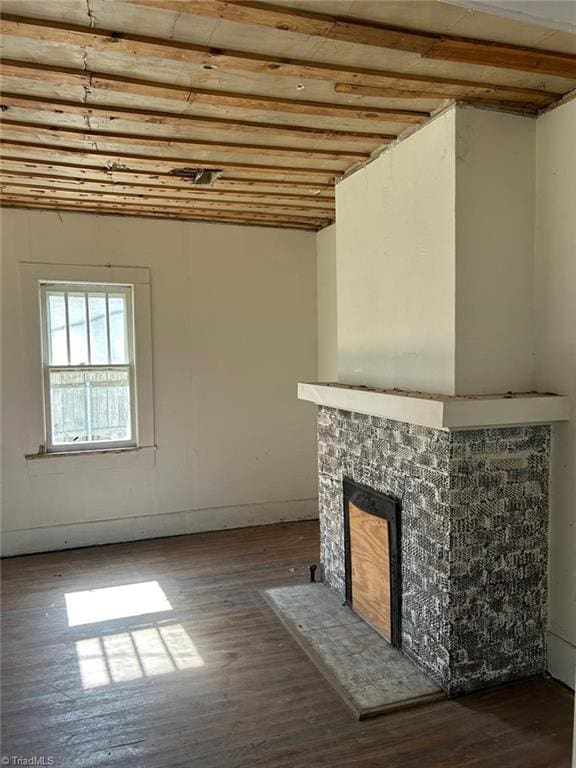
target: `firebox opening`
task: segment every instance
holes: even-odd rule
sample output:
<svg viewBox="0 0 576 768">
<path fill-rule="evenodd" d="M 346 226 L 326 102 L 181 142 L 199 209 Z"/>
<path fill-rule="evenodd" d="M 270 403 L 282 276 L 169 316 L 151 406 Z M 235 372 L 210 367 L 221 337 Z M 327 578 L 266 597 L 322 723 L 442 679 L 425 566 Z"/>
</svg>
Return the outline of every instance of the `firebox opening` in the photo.
<svg viewBox="0 0 576 768">
<path fill-rule="evenodd" d="M 401 583 L 400 560 L 400 504 L 396 499 L 345 478 L 343 482 L 345 553 L 345 588 L 346 602 L 360 617 L 394 646 L 401 647 Z"/>
</svg>

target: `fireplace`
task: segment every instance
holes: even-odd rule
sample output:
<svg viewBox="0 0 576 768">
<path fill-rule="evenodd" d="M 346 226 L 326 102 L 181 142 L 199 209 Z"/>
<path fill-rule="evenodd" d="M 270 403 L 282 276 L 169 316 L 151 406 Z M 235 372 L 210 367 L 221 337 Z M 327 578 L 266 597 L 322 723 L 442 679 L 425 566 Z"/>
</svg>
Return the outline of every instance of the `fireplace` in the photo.
<svg viewBox="0 0 576 768">
<path fill-rule="evenodd" d="M 330 384 L 300 384 L 300 397 L 318 404 L 318 436 L 319 504 L 322 575 L 325 583 L 447 693 L 454 695 L 544 672 L 546 650 L 547 557 L 550 455 L 550 423 L 568 418 L 568 398 L 540 393 L 494 396 L 439 396 Z"/>
<path fill-rule="evenodd" d="M 400 509 L 398 501 L 387 495 L 348 479 L 343 480 L 345 563 L 345 597 L 348 604 L 355 612 L 394 646 L 400 646 L 401 596 L 400 547 Z"/>
</svg>

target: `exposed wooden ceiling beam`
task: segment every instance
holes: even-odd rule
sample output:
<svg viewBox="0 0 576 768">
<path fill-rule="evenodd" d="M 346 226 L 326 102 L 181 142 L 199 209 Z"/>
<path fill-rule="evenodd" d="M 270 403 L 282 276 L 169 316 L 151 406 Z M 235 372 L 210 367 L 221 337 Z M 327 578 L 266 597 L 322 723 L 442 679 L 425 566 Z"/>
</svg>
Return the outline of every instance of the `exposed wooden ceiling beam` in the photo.
<svg viewBox="0 0 576 768">
<path fill-rule="evenodd" d="M 31 182 L 58 184 L 72 184 L 76 186 L 93 185 L 103 189 L 112 188 L 121 188 L 137 190 L 153 190 L 164 191 L 168 194 L 193 192 L 198 195 L 239 196 L 266 196 L 273 199 L 316 201 L 334 204 L 334 191 L 332 187 L 322 187 L 317 189 L 301 188 L 297 185 L 274 182 L 229 181 L 223 183 L 220 179 L 208 188 L 195 186 L 189 182 L 170 183 L 177 180 L 171 176 L 165 177 L 154 175 L 136 174 L 132 175 L 115 172 L 111 174 L 94 170 L 88 171 L 79 168 L 75 174 L 73 168 L 46 167 L 29 163 L 25 166 L 19 162 L 11 163 L 3 160 L 0 166 L 0 178 L 26 179 Z M 281 191 L 287 188 L 299 190 L 291 192 Z"/>
<path fill-rule="evenodd" d="M 447 97 L 439 91 L 435 92 L 426 91 L 414 92 L 399 91 L 393 88 L 369 86 L 360 84 L 336 83 L 334 88 L 336 93 L 353 95 L 372 98 L 395 98 L 428 99 L 433 98 L 444 99 Z M 539 111 L 542 105 L 532 102 L 522 102 L 500 98 L 487 98 L 483 95 L 475 96 L 473 92 L 463 91 L 461 95 L 455 97 L 460 101 L 470 103 L 505 107 L 535 114 Z"/>
<path fill-rule="evenodd" d="M 424 122 L 430 111 L 417 108 L 418 100 L 435 103 L 449 98 L 536 111 L 558 99 L 559 94 L 519 87 L 355 67 L 200 46 L 172 39 L 176 25 L 166 37 L 136 35 L 110 29 L 108 12 L 91 13 L 88 0 L 85 25 L 4 15 L 0 28 L 18 60 L 3 62 L 4 91 L 9 93 L 0 102 L 2 109 L 0 154 L 4 159 L 0 181 L 4 205 L 221 222 L 316 229 L 334 220 L 334 181 L 353 164 L 368 159 L 377 147 L 396 139 L 406 126 Z M 419 56 L 576 77 L 576 56 L 505 44 L 392 27 L 381 23 L 335 17 L 247 0 L 131 0 L 132 4 L 256 25 L 247 37 L 259 36 L 258 28 L 292 29 L 301 34 L 411 52 L 414 64 Z M 318 102 L 301 98 L 305 92 L 295 91 L 291 99 L 268 87 L 287 76 L 296 82 L 319 81 L 332 83 L 334 96 Z M 221 168 L 225 175 L 211 186 L 200 189 L 181 177 L 195 168 Z M 218 76 L 199 72 L 211 69 L 240 74 L 252 85 L 241 92 L 219 90 Z M 125 76 L 122 62 L 131 63 L 138 56 L 157 64 L 145 78 Z M 62 66 L 61 50 L 72 51 L 80 64 L 73 68 Z M 35 52 L 39 46 L 50 63 L 21 61 Z M 116 69 L 121 75 L 86 70 L 90 55 L 101 69 Z M 357 96 L 397 102 L 390 109 L 384 101 L 374 108 Z M 341 119 L 345 128 L 333 130 L 324 126 L 332 118 Z M 360 119 L 359 129 L 374 126 L 372 130 L 346 130 Z M 66 100 L 59 97 L 63 87 L 68 89 Z M 159 65 L 172 62 L 171 70 Z M 172 79 L 169 72 L 183 73 Z M 125 72 L 138 72 L 132 65 Z M 289 115 L 308 116 L 300 120 Z"/>
<path fill-rule="evenodd" d="M 122 120 L 134 122 L 190 129 L 208 129 L 219 133 L 234 132 L 247 132 L 254 136 L 279 136 L 326 141 L 380 145 L 395 139 L 397 135 L 382 133 L 339 130 L 272 123 L 266 123 L 207 117 L 184 113 L 174 113 L 157 110 L 112 106 L 95 103 L 88 104 L 78 102 L 13 93 L 4 91 L 0 95 L 0 105 L 3 112 L 8 115 L 15 109 L 44 112 L 54 116 L 69 115 L 77 116 L 87 121 L 93 118 L 112 121 Z"/>
<path fill-rule="evenodd" d="M 124 182 L 131 184 L 153 182 L 163 186 L 168 185 L 183 188 L 192 188 L 190 182 L 162 169 L 145 170 L 128 168 L 115 169 L 89 162 L 79 165 L 58 157 L 49 158 L 24 156 L 12 154 L 2 156 L 0 144 L 0 162 L 2 170 L 16 170 L 26 175 L 49 172 L 62 178 L 82 180 L 90 176 L 98 178 L 103 181 Z M 334 195 L 334 185 L 332 181 L 321 180 L 307 181 L 300 179 L 291 179 L 259 178 L 251 174 L 244 177 L 226 174 L 214 183 L 214 188 L 221 189 L 269 190 L 288 189 L 306 195 L 327 194 Z"/>
<path fill-rule="evenodd" d="M 429 117 L 429 112 L 423 111 L 381 108 L 382 107 L 368 108 L 347 104 L 292 99 L 186 87 L 161 85 L 147 81 L 130 80 L 123 78 L 119 81 L 114 78 L 94 75 L 91 80 L 91 87 L 98 90 L 119 93 L 125 92 L 128 84 L 131 94 L 160 99 L 170 98 L 185 102 L 190 105 L 199 104 L 256 111 L 266 111 L 278 113 L 353 119 L 357 120 L 417 124 Z"/>
<path fill-rule="evenodd" d="M 335 206 L 313 205 L 305 202 L 285 201 L 274 202 L 262 197 L 250 200 L 229 198 L 218 196 L 214 197 L 190 194 L 175 194 L 170 191 L 160 194 L 156 191 L 139 192 L 132 189 L 105 189 L 83 186 L 79 188 L 61 185 L 29 183 L 10 180 L 0 175 L 0 187 L 5 194 L 18 194 L 48 197 L 55 196 L 57 192 L 59 197 L 75 200 L 86 199 L 98 199 L 118 202 L 139 203 L 157 206 L 193 207 L 228 208 L 232 205 L 241 205 L 245 210 L 270 209 L 289 209 L 294 212 L 303 211 L 308 215 L 333 216 Z"/>
<path fill-rule="evenodd" d="M 35 196 L 8 194 L 2 194 L 2 202 L 42 203 L 54 206 L 65 205 L 76 207 L 82 207 L 86 205 L 94 208 L 100 206 L 117 210 L 161 212 L 188 215 L 209 216 L 213 215 L 217 218 L 230 217 L 255 219 L 265 221 L 288 221 L 307 224 L 318 225 L 332 220 L 333 216 L 308 216 L 301 213 L 295 214 L 280 211 L 266 212 L 255 210 L 229 208 L 224 210 L 217 210 L 211 207 L 203 208 L 199 207 L 171 206 L 161 204 L 155 205 L 149 205 L 138 203 L 131 203 L 92 199 L 73 200 L 58 196 Z"/>
<path fill-rule="evenodd" d="M 100 150 L 88 147 L 65 147 L 55 144 L 7 139 L 1 138 L 0 149 L 25 153 L 25 159 L 30 159 L 36 155 L 48 160 L 64 157 L 83 165 L 87 162 L 98 160 L 102 166 L 121 169 L 129 163 L 139 166 L 139 169 L 154 170 L 183 170 L 191 167 L 198 168 L 231 170 L 248 173 L 296 176 L 333 178 L 339 174 L 336 170 L 314 167 L 303 167 L 255 164 L 201 160 L 189 158 L 160 156 L 127 152 Z"/>
<path fill-rule="evenodd" d="M 137 212 L 170 213 L 192 216 L 213 217 L 218 219 L 230 217 L 258 221 L 281 221 L 301 224 L 320 225 L 330 220 L 330 217 L 321 217 L 309 218 L 302 215 L 295 216 L 283 213 L 273 213 L 269 214 L 257 211 L 251 211 L 230 208 L 226 211 L 220 211 L 209 208 L 191 208 L 172 206 L 148 206 L 140 204 L 115 203 L 93 200 L 68 200 L 56 195 L 48 197 L 6 194 L 2 196 L 3 202 L 13 203 L 18 202 L 24 205 L 28 203 L 39 203 L 56 207 L 63 205 L 80 209 L 86 204 L 90 207 L 96 209 L 101 206 L 110 210 L 121 210 Z"/>
<path fill-rule="evenodd" d="M 220 153 L 246 154 L 267 157 L 284 156 L 309 159 L 308 158 L 339 161 L 359 161 L 370 157 L 370 152 L 358 152 L 282 146 L 195 140 L 177 136 L 144 135 L 131 133 L 60 126 L 54 127 L 43 123 L 22 121 L 11 119 L 0 119 L 3 135 L 30 136 L 41 141 L 49 137 L 65 140 L 70 139 L 87 142 L 100 148 L 107 144 L 125 145 L 129 147 L 148 147 L 161 148 L 173 146 Z"/>
<path fill-rule="evenodd" d="M 299 9 L 274 6 L 258 2 L 240 2 L 228 0 L 125 0 L 132 4 L 260 26 L 292 33 L 298 33 L 351 43 L 411 52 L 423 57 L 568 77 L 576 77 L 576 55 L 518 45 L 416 30 L 348 17 L 333 16 Z"/>
<path fill-rule="evenodd" d="M 301 100 L 197 88 L 142 79 L 118 76 L 65 68 L 65 75 L 68 83 L 81 86 L 87 89 L 86 94 L 88 100 L 88 91 L 110 92 L 149 98 L 175 100 L 186 106 L 198 104 L 258 111 L 267 111 L 279 113 L 335 117 L 370 121 L 395 122 L 413 124 L 421 122 L 430 115 L 425 111 L 379 108 L 365 108 L 347 104 Z M 30 66 L 21 62 L 2 61 L 2 72 L 4 76 L 25 78 L 37 81 L 50 73 L 54 73 L 54 67 L 43 65 Z M 53 76 L 52 82 L 58 81 Z"/>
<path fill-rule="evenodd" d="M 75 204 L 61 203 L 53 204 L 45 200 L 34 201 L 30 200 L 15 199 L 3 201 L 2 205 L 6 208 L 32 209 L 50 212 L 91 213 L 91 214 L 155 218 L 208 223 L 223 223 L 280 228 L 303 229 L 315 231 L 331 222 L 294 221 L 285 219 L 280 217 L 268 220 L 251 215 L 246 216 L 211 214 L 196 214 L 192 211 L 181 213 L 163 210 L 129 208 L 125 206 L 117 206 L 101 204 Z"/>
<path fill-rule="evenodd" d="M 448 98 L 457 98 L 456 94 L 450 92 L 452 87 L 457 90 L 463 87 L 486 88 L 486 96 L 492 92 L 496 95 L 506 93 L 506 98 L 513 100 L 526 100 L 541 99 L 543 104 L 549 103 L 556 96 L 538 90 L 449 78 L 437 77 L 369 68 L 337 65 L 292 58 L 283 58 L 248 52 L 193 45 L 189 43 L 160 38 L 144 37 L 95 28 L 88 29 L 81 26 L 5 14 L 0 23 L 2 34 L 37 39 L 56 44 L 77 45 L 83 49 L 101 52 L 112 51 L 130 56 L 136 54 L 144 57 L 161 58 L 206 68 L 214 67 L 221 71 L 294 77 L 301 81 L 310 79 L 337 82 L 361 83 L 378 86 L 391 85 L 407 90 L 423 90 L 428 85 L 441 86 Z M 192 8 L 191 0 L 183 0 L 184 12 Z M 161 7 L 157 0 L 153 0 L 154 7 Z"/>
<path fill-rule="evenodd" d="M 174 197 L 182 195 L 187 198 L 201 199 L 242 200 L 268 200 L 274 202 L 282 202 L 288 205 L 308 204 L 332 209 L 334 205 L 334 195 L 320 194 L 316 195 L 304 192 L 298 193 L 288 193 L 267 189 L 246 189 L 221 187 L 217 185 L 207 187 L 195 186 L 189 183 L 185 185 L 174 185 L 130 180 L 122 182 L 95 177 L 64 177 L 51 173 L 41 173 L 30 171 L 10 170 L 0 167 L 0 183 L 30 188 L 37 187 L 48 189 L 56 188 L 98 191 L 105 193 L 121 193 L 148 196 Z"/>
<path fill-rule="evenodd" d="M 91 204 L 101 204 L 107 206 L 145 211 L 149 210 L 182 213 L 189 213 L 201 215 L 222 214 L 233 216 L 255 216 L 262 217 L 266 220 L 277 219 L 308 221 L 314 224 L 334 220 L 334 212 L 325 213 L 321 211 L 315 214 L 309 211 L 295 210 L 291 208 L 267 209 L 262 206 L 248 205 L 240 207 L 221 203 L 203 206 L 197 205 L 180 205 L 155 201 L 126 200 L 121 197 L 111 198 L 101 198 L 96 195 L 77 198 L 70 194 L 40 195 L 21 194 L 16 191 L 1 191 L 1 199 L 42 200 L 47 200 L 53 204 L 61 201 L 65 204 L 76 205 L 82 203 Z"/>
<path fill-rule="evenodd" d="M 301 230 L 314 232 L 326 226 L 330 221 L 317 226 L 308 222 L 302 223 L 293 223 L 280 220 L 272 222 L 264 221 L 258 221 L 248 218 L 220 217 L 216 218 L 173 213 L 148 211 L 144 212 L 110 208 L 103 206 L 94 207 L 88 206 L 75 206 L 59 205 L 55 207 L 48 205 L 45 201 L 33 202 L 16 200 L 16 201 L 3 201 L 3 208 L 26 210 L 37 210 L 52 213 L 90 214 L 104 216 L 111 216 L 132 217 L 167 220 L 187 221 L 197 223 L 216 224 L 228 224 L 238 226 L 254 226 L 266 228 Z"/>
</svg>

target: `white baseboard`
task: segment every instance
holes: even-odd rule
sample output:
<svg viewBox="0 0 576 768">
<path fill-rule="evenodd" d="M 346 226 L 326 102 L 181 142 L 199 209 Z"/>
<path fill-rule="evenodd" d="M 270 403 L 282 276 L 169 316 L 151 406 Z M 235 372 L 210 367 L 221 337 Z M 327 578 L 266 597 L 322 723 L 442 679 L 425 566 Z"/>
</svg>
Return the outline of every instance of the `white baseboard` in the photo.
<svg viewBox="0 0 576 768">
<path fill-rule="evenodd" d="M 2 556 L 10 556 L 121 542 L 262 525 L 318 518 L 318 498 L 308 499 L 213 508 L 146 516 L 135 517 L 8 531 L 2 533 Z"/>
<path fill-rule="evenodd" d="M 576 646 L 575 646 L 552 632 L 547 632 L 547 670 L 551 676 L 559 680 L 570 688 L 575 689 L 576 663 Z"/>
</svg>

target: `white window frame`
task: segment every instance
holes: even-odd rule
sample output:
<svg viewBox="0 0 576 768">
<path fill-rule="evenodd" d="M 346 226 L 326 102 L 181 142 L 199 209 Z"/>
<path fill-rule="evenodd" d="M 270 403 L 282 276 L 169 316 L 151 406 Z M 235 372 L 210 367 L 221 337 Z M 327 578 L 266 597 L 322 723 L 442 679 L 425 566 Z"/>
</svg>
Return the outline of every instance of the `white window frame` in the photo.
<svg viewBox="0 0 576 768">
<path fill-rule="evenodd" d="M 24 365 L 27 389 L 27 407 L 25 453 L 28 457 L 68 455 L 87 455 L 154 447 L 151 311 L 151 285 L 149 269 L 136 267 L 88 266 L 20 262 Z M 86 290 L 86 283 L 113 287 L 121 291 L 129 285 L 132 297 L 131 308 L 132 337 L 134 345 L 129 358 L 133 366 L 132 437 L 130 441 L 109 441 L 102 443 L 63 444 L 51 445 L 50 441 L 47 375 L 44 352 L 47 340 L 42 338 L 45 325 L 42 305 L 43 285 L 61 288 Z M 80 370 L 96 366 L 54 366 L 53 369 Z"/>
<path fill-rule="evenodd" d="M 52 453 L 90 450 L 134 447 L 138 445 L 136 409 L 137 397 L 135 374 L 136 368 L 134 338 L 133 286 L 114 283 L 86 283 L 50 282 L 44 281 L 39 284 L 41 312 L 45 426 L 45 447 L 47 452 Z M 69 371 L 82 372 L 88 370 L 109 370 L 114 368 L 128 369 L 129 375 L 131 437 L 127 440 L 88 441 L 53 444 L 52 439 L 52 414 L 50 390 L 50 372 L 55 371 Z M 53 365 L 50 360 L 50 345 L 48 335 L 48 327 L 47 294 L 53 291 L 62 291 L 68 293 L 83 292 L 87 300 L 87 294 L 92 290 L 106 292 L 106 305 L 108 309 L 108 293 L 123 294 L 126 299 L 127 363 L 110 363 L 99 365 L 88 364 L 82 365 Z M 67 335 L 68 357 L 70 357 L 70 344 L 69 329 L 67 320 Z M 107 314 L 106 321 L 108 336 L 108 347 L 110 350 L 110 340 L 109 319 Z M 87 344 L 90 351 L 90 326 L 87 322 Z M 86 303 L 86 315 L 88 319 L 88 307 Z"/>
</svg>

